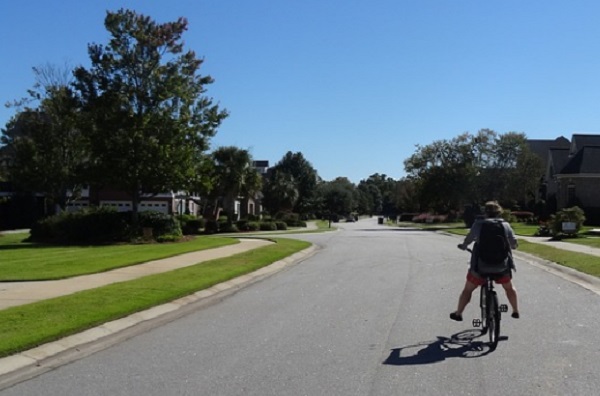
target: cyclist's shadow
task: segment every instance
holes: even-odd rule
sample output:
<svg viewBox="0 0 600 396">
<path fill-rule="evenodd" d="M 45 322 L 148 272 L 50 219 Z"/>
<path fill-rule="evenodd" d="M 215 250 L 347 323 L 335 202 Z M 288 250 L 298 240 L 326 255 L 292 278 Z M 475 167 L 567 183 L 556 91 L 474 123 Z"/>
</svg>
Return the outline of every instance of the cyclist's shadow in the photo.
<svg viewBox="0 0 600 396">
<path fill-rule="evenodd" d="M 474 340 L 482 335 L 482 331 L 475 329 L 472 330 L 466 330 L 451 336 L 450 338 L 438 336 L 436 340 L 429 341 L 407 346 L 392 349 L 390 354 L 383 364 L 390 365 L 414 365 L 431 364 L 443 361 L 449 358 L 471 358 L 484 356 L 494 351 L 490 347 L 487 342 Z"/>
</svg>

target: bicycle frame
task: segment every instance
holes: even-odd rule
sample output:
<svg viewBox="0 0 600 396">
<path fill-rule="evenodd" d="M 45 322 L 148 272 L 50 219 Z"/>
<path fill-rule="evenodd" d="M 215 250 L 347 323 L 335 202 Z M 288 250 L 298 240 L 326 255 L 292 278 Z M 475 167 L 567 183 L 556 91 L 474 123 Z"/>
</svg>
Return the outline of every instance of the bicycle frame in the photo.
<svg viewBox="0 0 600 396">
<path fill-rule="evenodd" d="M 489 275 L 485 275 L 485 282 L 480 288 L 480 302 L 481 318 L 474 319 L 472 323 L 474 327 L 482 327 L 482 335 L 489 334 L 490 347 L 492 350 L 496 348 L 500 337 L 500 332 L 501 312 L 508 312 L 508 306 L 505 304 L 499 304 L 497 294 L 494 288 L 494 275 Z M 472 253 L 471 249 L 466 250 Z"/>
</svg>

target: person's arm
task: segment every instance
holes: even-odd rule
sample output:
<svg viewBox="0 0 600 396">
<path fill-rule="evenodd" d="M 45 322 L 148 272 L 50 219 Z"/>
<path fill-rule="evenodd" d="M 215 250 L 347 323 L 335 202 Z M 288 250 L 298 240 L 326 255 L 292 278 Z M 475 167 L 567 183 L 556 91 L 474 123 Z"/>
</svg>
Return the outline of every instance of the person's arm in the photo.
<svg viewBox="0 0 600 396">
<path fill-rule="evenodd" d="M 469 232 L 466 236 L 462 244 L 458 245 L 460 249 L 464 250 L 474 241 L 476 241 L 477 237 L 479 234 L 481 227 L 481 222 L 479 221 L 475 221 L 471 228 Z"/>
<path fill-rule="evenodd" d="M 513 230 L 509 223 L 505 222 L 505 228 L 507 233 L 507 237 L 512 250 L 518 247 L 518 242 L 515 235 Z"/>
</svg>

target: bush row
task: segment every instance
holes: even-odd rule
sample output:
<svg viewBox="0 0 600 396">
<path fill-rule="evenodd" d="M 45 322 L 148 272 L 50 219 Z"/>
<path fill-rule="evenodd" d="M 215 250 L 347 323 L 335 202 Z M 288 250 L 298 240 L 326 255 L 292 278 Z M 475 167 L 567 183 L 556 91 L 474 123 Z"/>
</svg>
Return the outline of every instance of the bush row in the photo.
<svg viewBox="0 0 600 396">
<path fill-rule="evenodd" d="M 95 207 L 71 213 L 66 212 L 40 220 L 32 226 L 30 239 L 37 242 L 83 244 L 90 243 L 94 244 L 103 243 L 128 242 L 150 238 L 161 242 L 178 240 L 184 235 L 189 235 L 259 231 L 277 231 L 286 230 L 290 227 L 306 227 L 306 222 L 299 220 L 297 216 L 292 215 L 268 217 L 259 222 L 255 216 L 250 219 L 233 222 L 228 221 L 227 216 L 221 216 L 218 221 L 208 220 L 190 215 L 181 215 L 173 216 L 158 212 L 150 211 L 138 213 L 138 222 L 134 223 L 131 212 L 117 212 L 113 208 Z"/>
<path fill-rule="evenodd" d="M 139 212 L 137 225 L 133 223 L 132 212 L 118 212 L 111 208 L 99 207 L 73 212 L 66 212 L 40 220 L 32 226 L 30 233 L 30 239 L 37 242 L 56 243 L 67 243 L 74 244 L 128 242 L 144 237 L 144 228 L 152 230 L 152 237 L 158 241 L 166 241 L 175 240 L 183 236 L 179 221 L 171 216 L 157 212 Z"/>
</svg>

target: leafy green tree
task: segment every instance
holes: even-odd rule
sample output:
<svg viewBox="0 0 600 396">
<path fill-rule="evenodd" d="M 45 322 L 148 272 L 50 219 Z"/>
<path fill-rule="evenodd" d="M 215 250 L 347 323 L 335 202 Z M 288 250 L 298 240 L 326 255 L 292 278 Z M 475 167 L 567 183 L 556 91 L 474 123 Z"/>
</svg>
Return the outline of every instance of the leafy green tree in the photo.
<svg viewBox="0 0 600 396">
<path fill-rule="evenodd" d="M 318 187 L 318 194 L 320 195 L 323 205 L 323 209 L 327 215 L 335 215 L 333 214 L 348 216 L 357 209 L 359 195 L 354 184 L 344 177 L 339 177 L 332 181 L 321 183 Z"/>
<path fill-rule="evenodd" d="M 359 194 L 358 211 L 363 214 L 367 214 L 371 216 L 381 213 L 382 209 L 382 196 L 381 192 L 377 186 L 373 183 L 369 183 L 363 180 L 360 181 L 357 188 Z"/>
<path fill-rule="evenodd" d="M 465 133 L 451 140 L 440 140 L 426 146 L 417 146 L 417 152 L 405 161 L 405 169 L 416 185 L 422 208 L 446 213 L 461 208 L 466 204 L 479 203 L 492 199 L 500 201 L 505 207 L 513 207 L 526 204 L 528 199 L 534 197 L 542 170 L 541 163 L 528 148 L 526 136 L 521 133 L 510 132 L 502 135 L 488 129 L 482 129 L 475 135 Z"/>
<path fill-rule="evenodd" d="M 380 197 L 375 199 L 375 213 L 384 215 L 385 216 L 396 216 L 398 212 L 397 203 L 397 181 L 385 174 L 376 173 L 370 176 L 366 180 L 362 180 L 359 184 L 359 191 L 361 185 L 375 186 L 379 192 Z"/>
<path fill-rule="evenodd" d="M 397 182 L 396 187 L 396 191 L 395 195 L 397 200 L 396 203 L 399 212 L 407 212 L 412 213 L 420 211 L 420 204 L 417 189 L 416 183 L 412 179 L 408 178 L 403 178 Z"/>
<path fill-rule="evenodd" d="M 472 187 L 477 170 L 474 164 L 474 157 L 472 135 L 465 133 L 451 140 L 440 140 L 426 146 L 417 146 L 417 152 L 405 161 L 405 168 L 410 177 L 416 182 L 422 209 L 444 213 L 462 207 L 472 194 Z"/>
<path fill-rule="evenodd" d="M 298 197 L 293 207 L 293 211 L 302 215 L 310 213 L 313 209 L 312 204 L 318 180 L 318 176 L 317 172 L 313 167 L 311 163 L 304 158 L 303 154 L 299 152 L 295 153 L 288 151 L 280 161 L 272 167 L 269 179 L 277 177 L 290 181 L 292 179 L 298 192 Z M 292 177 L 274 176 L 282 173 Z M 278 191 L 283 192 L 283 189 L 276 189 L 270 192 Z M 274 184 L 280 183 L 280 180 Z M 277 202 L 277 199 L 272 200 Z"/>
<path fill-rule="evenodd" d="M 235 201 L 239 198 L 244 198 L 253 197 L 261 188 L 262 179 L 259 173 L 253 166 L 252 157 L 248 150 L 240 149 L 234 146 L 229 146 L 225 147 L 221 147 L 214 151 L 212 155 L 214 162 L 214 183 L 213 196 L 222 198 L 223 205 L 224 209 L 227 214 L 230 221 L 234 219 L 235 207 Z"/>
<path fill-rule="evenodd" d="M 195 173 L 207 154 L 210 138 L 215 135 L 218 127 L 227 114 L 205 96 L 206 86 L 213 82 L 212 77 L 199 75 L 199 70 L 203 61 L 197 58 L 193 51 L 184 51 L 182 36 L 189 26 L 185 18 L 161 24 L 133 11 L 122 9 L 116 12 L 107 12 L 104 25 L 112 37 L 107 45 L 92 44 L 88 46 L 91 68 L 78 67 L 75 72 L 76 87 L 83 103 L 87 134 L 90 141 L 91 159 L 88 170 L 89 182 L 126 191 L 131 198 L 135 220 L 142 195 L 168 191 L 186 190 L 198 181 Z"/>
<path fill-rule="evenodd" d="M 86 140 L 79 127 L 79 102 L 70 87 L 66 72 L 47 64 L 46 66 L 34 68 L 36 82 L 33 89 L 29 90 L 29 97 L 13 104 L 18 107 L 24 107 L 11 119 L 2 133 L 0 141 L 10 158 L 10 179 L 23 191 L 44 193 L 51 213 L 65 209 L 69 199 L 76 199 L 82 186 L 81 171 L 89 156 Z"/>
</svg>

